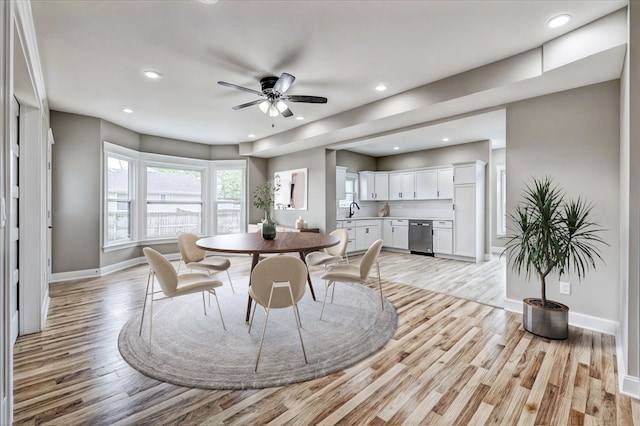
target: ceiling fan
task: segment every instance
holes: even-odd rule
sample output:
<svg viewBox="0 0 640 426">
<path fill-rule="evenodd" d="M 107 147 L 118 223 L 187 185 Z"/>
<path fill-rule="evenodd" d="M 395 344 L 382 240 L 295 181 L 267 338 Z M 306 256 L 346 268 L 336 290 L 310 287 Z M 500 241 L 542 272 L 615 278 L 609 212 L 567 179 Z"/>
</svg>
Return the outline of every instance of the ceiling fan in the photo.
<svg viewBox="0 0 640 426">
<path fill-rule="evenodd" d="M 218 81 L 218 84 L 247 92 L 260 96 L 265 99 L 260 99 L 232 107 L 232 109 L 236 110 L 255 105 L 259 107 L 263 113 L 268 114 L 272 117 L 280 115 L 284 117 L 289 117 L 294 115 L 284 101 L 307 103 L 327 103 L 327 98 L 315 96 L 295 95 L 285 95 L 285 93 L 291 86 L 295 79 L 293 75 L 287 73 L 283 73 L 280 77 L 269 76 L 265 77 L 260 80 L 261 88 L 262 92 L 223 81 Z"/>
</svg>

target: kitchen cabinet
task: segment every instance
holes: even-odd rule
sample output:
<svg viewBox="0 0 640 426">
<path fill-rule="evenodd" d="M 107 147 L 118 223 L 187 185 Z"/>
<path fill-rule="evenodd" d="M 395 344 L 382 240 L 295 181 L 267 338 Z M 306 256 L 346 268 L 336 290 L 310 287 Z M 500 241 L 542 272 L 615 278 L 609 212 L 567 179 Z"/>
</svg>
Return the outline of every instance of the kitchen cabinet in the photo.
<svg viewBox="0 0 640 426">
<path fill-rule="evenodd" d="M 407 171 L 405 172 L 393 172 L 389 173 L 389 200 L 411 200 L 415 199 L 415 179 L 416 173 L 412 171 Z"/>
<path fill-rule="evenodd" d="M 453 225 L 452 221 L 442 220 L 433 220 L 433 250 L 434 254 L 445 254 L 449 255 L 453 254 Z"/>
<path fill-rule="evenodd" d="M 384 247 L 408 250 L 409 239 L 408 236 L 408 219 L 383 219 L 383 242 Z"/>
<path fill-rule="evenodd" d="M 485 182 L 485 161 L 475 161 L 471 162 L 454 164 L 453 171 L 454 175 L 453 196 L 454 221 L 453 234 L 453 255 L 463 257 L 478 262 L 483 259 L 485 241 L 484 236 L 485 221 L 484 214 Z"/>
<path fill-rule="evenodd" d="M 336 169 L 336 200 L 346 200 L 346 183 L 347 167 L 337 166 Z"/>
<path fill-rule="evenodd" d="M 437 169 L 437 198 L 442 199 L 453 199 L 453 167 L 446 167 Z"/>
<path fill-rule="evenodd" d="M 453 167 L 445 167 L 443 168 L 424 170 L 419 170 L 415 172 L 415 199 L 451 199 L 453 195 Z"/>
<path fill-rule="evenodd" d="M 359 199 L 363 201 L 384 201 L 389 199 L 389 172 L 377 172 L 365 171 L 359 173 L 360 188 Z"/>
<path fill-rule="evenodd" d="M 337 227 L 340 228 L 346 229 L 348 233 L 348 242 L 346 251 L 347 253 L 356 251 L 356 241 L 355 220 L 340 220 Z"/>
<path fill-rule="evenodd" d="M 356 251 L 366 251 L 371 245 L 371 244 L 382 237 L 380 222 L 380 220 L 372 219 L 370 220 L 356 220 L 355 233 L 355 245 Z"/>
</svg>

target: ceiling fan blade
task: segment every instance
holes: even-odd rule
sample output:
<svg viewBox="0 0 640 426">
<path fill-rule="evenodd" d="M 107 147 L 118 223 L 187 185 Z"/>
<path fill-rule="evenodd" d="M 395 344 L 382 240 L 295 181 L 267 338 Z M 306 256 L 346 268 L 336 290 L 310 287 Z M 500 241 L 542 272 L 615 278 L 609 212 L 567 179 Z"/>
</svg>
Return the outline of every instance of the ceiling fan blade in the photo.
<svg viewBox="0 0 640 426">
<path fill-rule="evenodd" d="M 295 79 L 293 75 L 286 73 L 282 73 L 281 77 L 277 80 L 272 90 L 277 93 L 282 94 L 286 92 L 291 86 Z"/>
<path fill-rule="evenodd" d="M 259 104 L 266 101 L 264 99 L 260 99 L 258 100 L 257 100 L 246 103 L 232 107 L 233 110 L 236 110 Z"/>
<path fill-rule="evenodd" d="M 327 103 L 327 98 L 323 97 L 313 96 L 295 95 L 291 95 L 289 96 L 285 96 L 281 97 L 282 100 L 294 102 L 311 103 Z"/>
<path fill-rule="evenodd" d="M 229 83 L 222 81 L 218 81 L 218 84 L 228 87 L 240 90 L 254 94 L 264 97 L 265 95 L 261 92 L 248 88 L 247 88 L 230 83 Z"/>
<path fill-rule="evenodd" d="M 281 112 L 281 115 L 284 117 L 289 117 L 293 116 L 293 114 L 291 110 L 287 107 L 284 111 Z"/>
</svg>

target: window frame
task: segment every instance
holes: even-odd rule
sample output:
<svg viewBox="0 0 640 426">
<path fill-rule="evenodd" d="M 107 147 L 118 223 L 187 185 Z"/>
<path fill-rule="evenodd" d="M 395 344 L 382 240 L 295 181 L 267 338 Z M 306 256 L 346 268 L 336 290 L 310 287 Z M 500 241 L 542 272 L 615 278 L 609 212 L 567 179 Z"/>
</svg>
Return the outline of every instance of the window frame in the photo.
<svg viewBox="0 0 640 426">
<path fill-rule="evenodd" d="M 101 212 L 101 245 L 104 252 L 150 244 L 172 243 L 176 241 L 176 237 L 159 237 L 147 238 L 146 222 L 147 218 L 147 167 L 158 167 L 202 171 L 201 190 L 202 216 L 202 235 L 215 235 L 215 212 L 214 208 L 216 202 L 215 171 L 219 169 L 241 169 L 242 184 L 240 224 L 241 230 L 246 230 L 248 214 L 247 205 L 247 160 L 242 159 L 234 160 L 206 160 L 160 154 L 140 152 L 103 140 L 101 198 L 102 205 Z M 129 161 L 131 212 L 130 224 L 131 232 L 130 239 L 114 243 L 108 243 L 107 235 L 108 217 L 108 178 L 108 157 L 114 157 Z"/>
<path fill-rule="evenodd" d="M 105 142 L 103 152 L 103 183 L 103 211 L 102 228 L 103 248 L 122 248 L 136 245 L 137 227 L 137 187 L 136 183 L 137 153 L 131 150 L 111 144 Z M 109 231 L 108 226 L 109 206 L 109 202 L 114 201 L 120 202 L 125 200 L 117 199 L 109 199 L 108 160 L 110 157 L 129 162 L 128 178 L 129 204 L 129 224 L 130 234 L 128 239 L 121 239 L 110 242 L 108 236 Z"/>
</svg>

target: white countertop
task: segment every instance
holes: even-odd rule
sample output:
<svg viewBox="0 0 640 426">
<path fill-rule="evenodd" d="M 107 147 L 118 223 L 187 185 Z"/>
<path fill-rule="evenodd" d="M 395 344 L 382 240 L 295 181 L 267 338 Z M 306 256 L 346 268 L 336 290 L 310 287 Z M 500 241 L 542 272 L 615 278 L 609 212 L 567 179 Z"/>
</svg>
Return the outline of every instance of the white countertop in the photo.
<svg viewBox="0 0 640 426">
<path fill-rule="evenodd" d="M 451 218 L 443 218 L 421 217 L 422 218 L 414 217 L 410 217 L 388 216 L 384 217 L 372 216 L 355 216 L 351 218 L 339 218 L 335 219 L 338 221 L 361 220 L 381 219 L 404 220 L 454 220 Z"/>
</svg>

